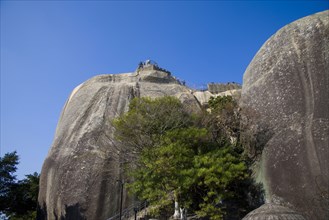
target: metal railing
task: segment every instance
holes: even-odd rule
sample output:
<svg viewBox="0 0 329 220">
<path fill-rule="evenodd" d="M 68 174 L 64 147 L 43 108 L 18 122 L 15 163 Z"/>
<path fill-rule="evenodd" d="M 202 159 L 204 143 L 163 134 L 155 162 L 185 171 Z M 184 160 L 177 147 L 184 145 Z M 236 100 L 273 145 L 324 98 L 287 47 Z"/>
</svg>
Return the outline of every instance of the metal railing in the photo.
<svg viewBox="0 0 329 220">
<path fill-rule="evenodd" d="M 122 209 L 122 214 L 121 219 L 128 219 L 134 216 L 136 211 L 137 213 L 143 210 L 147 207 L 147 202 L 145 201 L 143 202 L 138 202 L 130 206 L 123 210 Z M 120 214 L 118 213 L 113 216 L 107 219 L 108 220 L 120 220 Z"/>
</svg>

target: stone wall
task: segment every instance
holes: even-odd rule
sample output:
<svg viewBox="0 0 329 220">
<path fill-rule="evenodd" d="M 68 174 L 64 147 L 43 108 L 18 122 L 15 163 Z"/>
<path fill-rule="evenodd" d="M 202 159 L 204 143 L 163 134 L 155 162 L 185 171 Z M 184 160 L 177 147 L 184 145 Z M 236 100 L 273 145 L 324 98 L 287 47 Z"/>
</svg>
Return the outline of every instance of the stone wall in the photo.
<svg viewBox="0 0 329 220">
<path fill-rule="evenodd" d="M 233 83 L 211 83 L 207 84 L 208 90 L 210 93 L 215 94 L 223 92 L 230 90 L 236 90 L 241 89 L 241 85 L 237 83 L 231 82 Z"/>
</svg>

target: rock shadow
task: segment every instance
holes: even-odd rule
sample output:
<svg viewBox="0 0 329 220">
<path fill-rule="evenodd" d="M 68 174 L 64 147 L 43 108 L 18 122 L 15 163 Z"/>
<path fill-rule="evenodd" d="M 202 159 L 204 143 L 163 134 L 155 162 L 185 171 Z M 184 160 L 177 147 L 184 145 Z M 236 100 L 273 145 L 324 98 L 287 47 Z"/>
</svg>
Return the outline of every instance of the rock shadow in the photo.
<svg viewBox="0 0 329 220">
<path fill-rule="evenodd" d="M 77 204 L 69 206 L 65 205 L 65 216 L 62 216 L 58 217 L 58 214 L 54 211 L 53 210 L 53 215 L 56 220 L 86 220 L 86 217 L 82 214 L 85 210 L 80 207 L 79 203 L 77 203 Z M 41 207 L 39 203 L 37 209 L 37 220 L 47 220 L 48 218 L 47 207 L 45 203 L 45 201 Z"/>
</svg>

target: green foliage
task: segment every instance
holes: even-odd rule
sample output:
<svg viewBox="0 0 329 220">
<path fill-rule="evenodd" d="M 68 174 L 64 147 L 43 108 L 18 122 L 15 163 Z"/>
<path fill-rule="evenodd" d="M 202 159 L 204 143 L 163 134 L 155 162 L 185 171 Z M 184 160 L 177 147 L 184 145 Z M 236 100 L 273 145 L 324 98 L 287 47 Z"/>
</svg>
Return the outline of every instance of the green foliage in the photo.
<svg viewBox="0 0 329 220">
<path fill-rule="evenodd" d="M 233 107 L 235 107 L 237 103 L 236 102 L 233 98 L 232 96 L 219 96 L 217 97 L 210 97 L 208 104 L 211 109 L 217 109 L 221 110 L 228 109 L 229 105 L 231 109 Z"/>
<path fill-rule="evenodd" d="M 201 151 L 204 144 L 204 139 L 207 134 L 205 129 L 191 127 L 168 131 L 161 139 L 159 145 L 152 148 L 143 150 L 140 156 L 138 167 L 140 167 L 131 173 L 135 180 L 129 187 L 136 194 L 143 199 L 146 199 L 155 205 L 160 206 L 171 204 L 170 200 L 179 198 L 181 204 L 187 207 L 191 204 L 192 201 L 191 194 L 188 193 L 190 189 L 191 185 L 195 184 L 195 171 L 192 169 L 194 165 L 193 157 Z"/>
<path fill-rule="evenodd" d="M 225 205 L 223 205 L 223 202 L 232 197 L 235 192 L 228 189 L 231 183 L 243 180 L 247 177 L 246 172 L 247 168 L 244 162 L 239 159 L 239 157 L 235 156 L 230 145 L 210 151 L 211 152 L 195 157 L 195 167 L 194 167 L 197 172 L 197 176 L 199 184 L 204 191 L 203 200 L 200 204 L 200 210 L 196 212 L 200 216 L 209 216 L 213 219 L 221 219 L 225 213 Z"/>
<path fill-rule="evenodd" d="M 0 213 L 4 214 L 11 220 L 19 220 L 36 219 L 36 211 L 38 195 L 39 185 L 39 175 L 35 173 L 31 175 L 26 175 L 25 179 L 17 181 L 14 174 L 17 169 L 17 166 L 19 162 L 19 158 L 15 150 L 15 152 L 5 154 L 3 158 L 0 158 L 0 184 L 1 188 L 0 199 Z"/>
<path fill-rule="evenodd" d="M 191 212 L 195 212 L 201 217 L 207 217 L 211 219 L 222 219 L 233 215 L 232 219 L 241 219 L 251 208 L 249 200 L 244 190 L 252 185 L 249 170 L 243 158 L 239 140 L 239 110 L 236 101 L 230 97 L 219 97 L 209 100 L 210 111 L 204 111 L 197 117 L 188 113 L 178 99 L 171 97 L 165 97 L 153 100 L 146 98 L 132 100 L 129 111 L 113 121 L 116 131 L 116 136 L 130 152 L 137 152 L 136 159 L 130 167 L 129 175 L 134 181 L 128 185 L 129 190 L 143 200 L 147 200 L 157 210 L 155 214 L 161 215 L 165 211 L 171 210 L 173 201 L 177 201 Z M 236 186 L 244 186 L 243 190 Z"/>
<path fill-rule="evenodd" d="M 178 99 L 168 96 L 166 97 L 153 99 L 147 98 L 136 98 L 132 100 L 129 106 L 129 111 L 118 118 L 112 121 L 115 128 L 115 135 L 117 140 L 123 142 L 122 149 L 127 156 L 126 159 L 130 160 L 140 153 L 140 150 L 153 146 L 166 131 L 188 126 L 191 122 L 191 118 L 186 109 Z"/>
<path fill-rule="evenodd" d="M 11 153 L 6 153 L 2 159 L 0 156 L 0 199 L 1 197 L 1 196 L 7 194 L 10 189 L 10 186 L 15 182 L 16 178 L 17 177 L 13 174 L 16 172 L 17 168 L 18 160 L 18 156 L 16 151 L 15 151 Z"/>
<path fill-rule="evenodd" d="M 208 103 L 210 109 L 210 113 L 209 113 L 204 116 L 204 126 L 207 127 L 212 134 L 214 139 L 218 142 L 225 142 L 229 140 L 235 140 L 235 144 L 239 142 L 240 126 L 240 113 L 239 109 L 238 104 L 231 96 L 219 96 L 215 98 L 211 97 Z"/>
</svg>

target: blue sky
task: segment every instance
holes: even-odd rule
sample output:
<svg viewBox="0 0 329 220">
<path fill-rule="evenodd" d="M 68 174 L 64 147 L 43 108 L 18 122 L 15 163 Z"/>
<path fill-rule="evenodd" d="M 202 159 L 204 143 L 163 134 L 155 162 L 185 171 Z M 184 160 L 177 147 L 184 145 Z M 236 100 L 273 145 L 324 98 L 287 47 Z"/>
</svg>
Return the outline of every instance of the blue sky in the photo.
<svg viewBox="0 0 329 220">
<path fill-rule="evenodd" d="M 57 123 L 64 103 L 75 86 L 98 74 L 127 72 L 136 70 L 138 62 L 149 58 L 157 61 L 160 66 L 169 70 L 177 77 L 184 80 L 191 86 L 200 87 L 209 82 L 242 82 L 243 73 L 255 54 L 265 41 L 279 29 L 288 23 L 308 15 L 328 9 L 329 5 L 328 0 L 316 1 L 278 1 L 126 1 L 122 2 L 116 1 L 1 1 L 1 156 L 16 149 L 21 158 L 17 175 L 20 180 L 26 174 L 41 171 L 42 164 L 51 145 Z"/>
</svg>

